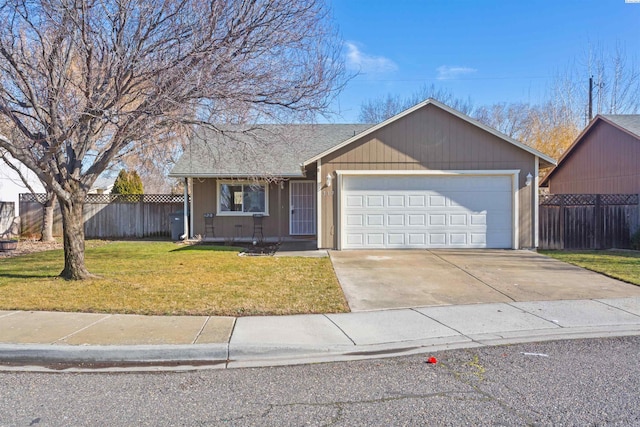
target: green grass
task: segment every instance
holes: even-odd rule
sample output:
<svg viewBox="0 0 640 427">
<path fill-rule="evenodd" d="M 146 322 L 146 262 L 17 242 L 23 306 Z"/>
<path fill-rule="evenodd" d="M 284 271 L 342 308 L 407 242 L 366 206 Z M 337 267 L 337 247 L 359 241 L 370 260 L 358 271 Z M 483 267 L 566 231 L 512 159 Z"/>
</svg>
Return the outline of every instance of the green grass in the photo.
<svg viewBox="0 0 640 427">
<path fill-rule="evenodd" d="M 640 252 L 634 251 L 625 251 L 606 250 L 602 251 L 539 251 L 542 253 L 553 258 L 585 268 L 636 285 L 640 285 Z"/>
<path fill-rule="evenodd" d="M 48 251 L 11 258 L 0 259 L 0 310 L 36 310 L 174 315 L 228 315 L 232 316 L 340 312 L 349 310 L 328 258 L 277 257 L 238 257 L 239 248 L 208 246 L 183 246 L 166 242 L 115 242 L 98 246 L 87 245 L 86 262 L 89 271 L 99 277 L 84 281 L 66 281 L 57 277 L 63 266 L 63 250 Z"/>
</svg>

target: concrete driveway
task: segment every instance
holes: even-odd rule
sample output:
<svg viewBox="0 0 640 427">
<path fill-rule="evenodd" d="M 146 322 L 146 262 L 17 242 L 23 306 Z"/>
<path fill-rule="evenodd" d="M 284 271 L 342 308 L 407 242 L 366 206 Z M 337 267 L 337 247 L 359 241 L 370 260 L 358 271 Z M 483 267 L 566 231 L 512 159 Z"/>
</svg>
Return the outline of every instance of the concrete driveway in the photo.
<svg viewBox="0 0 640 427">
<path fill-rule="evenodd" d="M 610 298 L 640 296 L 640 287 L 626 283 L 525 250 L 376 250 L 372 251 L 331 251 L 330 256 L 339 281 L 352 311 L 459 304 Z"/>
</svg>

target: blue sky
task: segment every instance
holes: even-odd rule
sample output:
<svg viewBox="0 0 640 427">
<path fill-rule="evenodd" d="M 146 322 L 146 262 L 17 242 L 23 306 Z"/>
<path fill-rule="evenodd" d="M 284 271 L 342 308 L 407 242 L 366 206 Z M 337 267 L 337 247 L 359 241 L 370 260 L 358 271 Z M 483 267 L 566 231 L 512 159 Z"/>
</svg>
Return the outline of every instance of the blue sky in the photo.
<svg viewBox="0 0 640 427">
<path fill-rule="evenodd" d="M 344 43 L 346 66 L 351 73 L 360 73 L 351 80 L 334 104 L 334 109 L 341 112 L 335 122 L 356 122 L 362 102 L 388 94 L 410 95 L 425 85 L 446 88 L 460 98 L 470 98 L 475 106 L 504 102 L 541 102 L 547 97 L 553 77 L 576 64 L 579 68 L 590 48 L 600 46 L 605 52 L 612 51 L 618 44 L 625 48 L 628 58 L 635 58 L 640 65 L 640 3 L 627 3 L 623 0 L 490 1 L 486 0 L 329 0 Z M 584 75 L 586 89 L 589 75 Z"/>
</svg>

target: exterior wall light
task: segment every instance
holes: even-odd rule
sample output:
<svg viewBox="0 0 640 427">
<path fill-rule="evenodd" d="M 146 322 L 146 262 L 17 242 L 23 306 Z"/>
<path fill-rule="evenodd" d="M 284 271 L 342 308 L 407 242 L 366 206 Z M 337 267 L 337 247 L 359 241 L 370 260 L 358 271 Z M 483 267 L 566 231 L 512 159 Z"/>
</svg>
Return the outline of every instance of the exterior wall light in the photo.
<svg viewBox="0 0 640 427">
<path fill-rule="evenodd" d="M 533 177 L 531 173 L 527 173 L 529 174 L 526 177 L 526 186 L 530 186 L 532 183 Z"/>
<path fill-rule="evenodd" d="M 332 179 L 333 179 L 331 174 L 327 174 L 326 179 L 326 186 L 329 187 L 330 187 L 332 183 Z"/>
</svg>

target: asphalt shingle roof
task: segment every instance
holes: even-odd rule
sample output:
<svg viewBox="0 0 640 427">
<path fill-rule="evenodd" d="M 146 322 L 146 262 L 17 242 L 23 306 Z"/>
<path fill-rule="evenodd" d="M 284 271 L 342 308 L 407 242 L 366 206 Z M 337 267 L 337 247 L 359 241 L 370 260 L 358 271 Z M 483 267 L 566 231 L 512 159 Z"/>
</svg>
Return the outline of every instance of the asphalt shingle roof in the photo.
<svg viewBox="0 0 640 427">
<path fill-rule="evenodd" d="M 632 115 L 603 115 L 604 118 L 627 130 L 640 138 L 640 115 L 636 114 Z"/>
<path fill-rule="evenodd" d="M 257 125 L 253 127 L 228 126 L 220 127 L 218 131 L 201 127 L 191 139 L 183 154 L 171 172 L 170 176 L 182 177 L 189 176 L 193 177 L 274 176 L 283 176 L 287 177 L 302 176 L 301 163 L 335 146 L 372 126 L 368 124 L 297 124 L 293 125 Z"/>
</svg>

